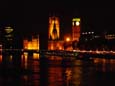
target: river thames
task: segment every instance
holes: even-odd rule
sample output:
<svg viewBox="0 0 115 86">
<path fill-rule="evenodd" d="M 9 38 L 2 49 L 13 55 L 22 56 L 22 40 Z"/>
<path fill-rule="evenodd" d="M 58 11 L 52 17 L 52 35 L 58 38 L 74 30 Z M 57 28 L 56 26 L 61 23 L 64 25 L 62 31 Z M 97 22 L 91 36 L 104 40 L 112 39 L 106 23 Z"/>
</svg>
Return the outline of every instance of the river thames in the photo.
<svg viewBox="0 0 115 86">
<path fill-rule="evenodd" d="M 81 60 L 76 59 L 73 57 L 65 57 L 51 56 L 43 55 L 37 56 L 39 55 L 29 56 L 18 54 L 13 55 L 7 54 L 3 55 L 0 55 L 0 86 L 115 86 L 115 59 L 94 58 L 93 59 Z"/>
</svg>

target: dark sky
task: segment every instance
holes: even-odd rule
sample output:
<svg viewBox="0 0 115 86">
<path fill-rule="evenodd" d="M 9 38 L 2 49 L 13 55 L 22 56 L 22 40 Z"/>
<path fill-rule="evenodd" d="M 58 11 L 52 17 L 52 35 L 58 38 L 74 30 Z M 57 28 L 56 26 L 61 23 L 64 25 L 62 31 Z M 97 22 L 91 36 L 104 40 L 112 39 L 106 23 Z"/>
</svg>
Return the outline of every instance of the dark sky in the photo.
<svg viewBox="0 0 115 86">
<path fill-rule="evenodd" d="M 5 24 L 9 24 L 13 26 L 14 26 L 15 29 L 20 32 L 23 33 L 27 32 L 28 33 L 37 33 L 37 32 L 42 34 L 46 34 L 48 27 L 48 19 L 49 15 L 54 13 L 60 17 L 61 28 L 66 30 L 65 31 L 72 29 L 71 28 L 71 21 L 72 17 L 81 17 L 82 29 L 85 30 L 98 30 L 96 31 L 102 30 L 100 31 L 107 30 L 114 30 L 115 26 L 114 25 L 114 18 L 115 20 L 114 12 L 114 8 L 105 5 L 100 7 L 97 5 L 93 6 L 93 3 L 92 6 L 88 6 L 86 5 L 90 5 L 86 3 L 85 5 L 80 2 L 76 3 L 77 2 L 72 2 L 70 3 L 66 1 L 67 2 L 59 2 L 55 1 L 51 2 L 45 1 L 40 2 L 34 1 L 28 2 L 30 1 L 21 1 L 19 2 L 15 0 L 15 3 L 14 1 L 4 2 L 0 3 L 0 26 L 2 26 Z"/>
</svg>

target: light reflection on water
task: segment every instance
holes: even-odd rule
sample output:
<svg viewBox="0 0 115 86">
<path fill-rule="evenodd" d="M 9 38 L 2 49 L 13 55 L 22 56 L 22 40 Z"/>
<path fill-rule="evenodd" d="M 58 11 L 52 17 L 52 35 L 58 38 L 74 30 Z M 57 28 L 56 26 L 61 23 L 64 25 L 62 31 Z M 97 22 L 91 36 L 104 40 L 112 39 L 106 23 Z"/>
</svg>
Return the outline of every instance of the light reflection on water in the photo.
<svg viewBox="0 0 115 86">
<path fill-rule="evenodd" d="M 21 65 L 23 69 L 24 74 L 21 76 L 22 82 L 23 80 L 23 85 L 26 86 L 39 86 L 40 84 L 40 75 L 39 72 L 40 74 L 40 69 L 39 65 L 40 65 L 39 59 L 36 59 L 36 54 L 35 57 L 29 56 L 26 55 L 28 54 L 21 56 Z"/>
<path fill-rule="evenodd" d="M 2 61 L 2 55 L 0 55 L 0 64 Z"/>
<path fill-rule="evenodd" d="M 74 59 L 70 60 L 69 58 L 65 59 L 66 58 L 62 59 L 62 57 L 54 57 L 52 56 L 51 58 L 46 56 L 42 56 L 43 59 L 39 59 L 42 58 L 35 54 L 33 55 L 35 56 L 30 56 L 26 54 L 17 56 L 18 54 L 14 55 L 6 55 L 4 56 L 0 55 L 0 86 L 18 85 L 19 86 L 111 86 L 113 83 L 115 86 L 114 82 L 115 78 L 115 59 L 103 59 L 97 58 L 89 60 L 76 60 Z"/>
</svg>

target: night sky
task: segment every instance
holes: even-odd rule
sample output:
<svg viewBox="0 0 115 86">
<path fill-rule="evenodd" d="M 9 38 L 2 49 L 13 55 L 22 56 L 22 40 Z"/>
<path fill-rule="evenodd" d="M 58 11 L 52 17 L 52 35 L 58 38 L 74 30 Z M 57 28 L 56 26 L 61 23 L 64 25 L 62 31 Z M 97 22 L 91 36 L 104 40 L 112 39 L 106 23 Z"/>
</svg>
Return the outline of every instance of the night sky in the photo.
<svg viewBox="0 0 115 86">
<path fill-rule="evenodd" d="M 16 1 L 10 1 L 8 2 L 4 2 L 0 3 L 0 26 L 8 25 L 8 24 L 14 27 L 16 31 L 18 31 L 23 34 L 32 34 L 36 33 L 45 34 L 45 35 L 47 34 L 48 24 L 48 17 L 53 14 L 59 16 L 60 20 L 60 22 L 61 30 L 66 31 L 72 30 L 71 29 L 71 23 L 72 17 L 79 17 L 81 18 L 82 30 L 85 31 L 89 30 L 102 31 L 113 31 L 115 27 L 114 24 L 114 18 L 115 20 L 114 13 L 114 8 L 105 5 L 100 7 L 97 5 L 93 6 L 93 3 L 92 6 L 86 6 L 90 4 L 85 3 L 85 6 L 83 3 L 79 2 L 78 3 L 74 2 L 69 3 L 68 1 L 64 2 L 55 1 L 51 2 L 45 1 L 39 2 L 35 1 L 31 2 L 21 1 L 20 2 Z"/>
</svg>

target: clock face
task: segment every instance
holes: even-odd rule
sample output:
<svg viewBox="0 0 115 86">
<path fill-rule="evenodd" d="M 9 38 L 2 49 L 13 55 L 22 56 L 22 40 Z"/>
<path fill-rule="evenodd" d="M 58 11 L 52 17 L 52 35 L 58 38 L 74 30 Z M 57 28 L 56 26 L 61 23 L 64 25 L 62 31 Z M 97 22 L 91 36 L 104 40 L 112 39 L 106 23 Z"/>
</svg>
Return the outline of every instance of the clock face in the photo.
<svg viewBox="0 0 115 86">
<path fill-rule="evenodd" d="M 75 26 L 79 26 L 81 24 L 79 23 L 81 22 L 77 21 L 72 23 L 74 27 Z"/>
<path fill-rule="evenodd" d="M 81 25 L 80 24 L 77 20 L 76 25 L 77 26 Z"/>
</svg>

